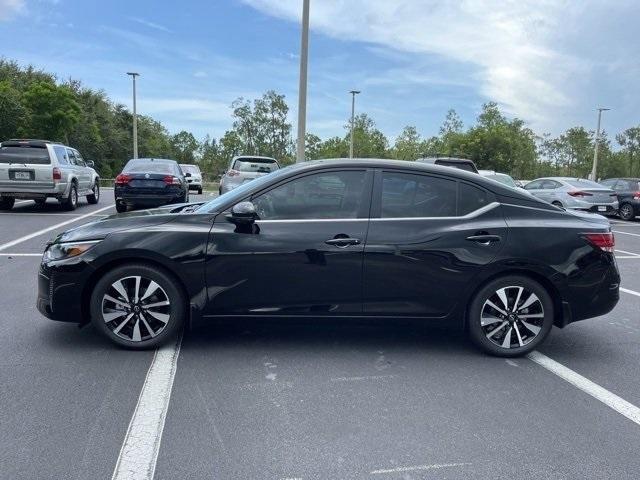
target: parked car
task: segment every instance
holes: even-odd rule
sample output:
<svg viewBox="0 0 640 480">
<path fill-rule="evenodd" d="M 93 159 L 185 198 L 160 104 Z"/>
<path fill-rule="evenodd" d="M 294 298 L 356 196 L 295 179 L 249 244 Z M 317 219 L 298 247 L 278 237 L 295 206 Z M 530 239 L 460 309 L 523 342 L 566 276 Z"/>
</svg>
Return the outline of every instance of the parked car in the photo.
<svg viewBox="0 0 640 480">
<path fill-rule="evenodd" d="M 617 213 L 619 204 L 615 193 L 610 189 L 590 180 L 566 177 L 550 177 L 533 180 L 523 188 L 533 195 L 556 206 L 568 209 L 594 212 L 608 215 Z"/>
<path fill-rule="evenodd" d="M 638 215 L 640 215 L 640 178 L 614 178 L 604 180 L 599 183 L 605 187 L 611 188 L 616 194 L 619 205 L 618 212 L 620 217 L 625 220 L 632 220 Z"/>
<path fill-rule="evenodd" d="M 219 189 L 219 194 L 221 195 L 245 183 L 270 173 L 280 168 L 279 164 L 274 158 L 257 156 L 235 156 L 232 160 L 228 171 L 221 177 Z"/>
<path fill-rule="evenodd" d="M 203 182 L 202 174 L 198 165 L 186 164 L 180 164 L 180 167 L 185 177 L 189 187 L 189 190 L 197 190 L 198 194 L 202 194 Z"/>
<path fill-rule="evenodd" d="M 259 178 L 197 207 L 192 204 L 106 218 L 62 233 L 46 247 L 38 277 L 38 310 L 55 320 L 85 323 L 91 320 L 100 332 L 117 344 L 134 349 L 152 348 L 176 336 L 184 324 L 220 318 L 269 317 L 278 316 L 320 319 L 350 317 L 393 320 L 399 318 L 436 322 L 442 321 L 466 329 L 474 343 L 492 355 L 511 356 L 524 354 L 539 346 L 552 327 L 609 313 L 618 302 L 620 278 L 613 252 L 614 240 L 608 220 L 598 215 L 562 210 L 521 191 L 464 171 L 416 162 L 365 159 L 304 162 Z"/>
<path fill-rule="evenodd" d="M 74 210 L 77 206 L 79 196 L 86 196 L 88 203 L 93 204 L 98 203 L 100 195 L 99 177 L 92 161 L 85 161 L 78 150 L 59 143 L 44 140 L 22 139 L 6 140 L 0 144 L 0 210 L 10 210 L 17 199 L 33 200 L 39 205 L 43 205 L 48 198 L 56 198 L 66 210 Z"/>
<path fill-rule="evenodd" d="M 499 182 L 510 187 L 515 188 L 519 187 L 516 181 L 512 177 L 508 175 L 503 173 L 499 173 L 491 170 L 479 170 L 479 174 L 485 177 Z"/>
<path fill-rule="evenodd" d="M 148 158 L 130 159 L 115 180 L 114 193 L 117 212 L 124 212 L 129 208 L 143 207 L 147 208 L 172 203 L 184 203 L 189 201 L 189 186 L 177 162 L 173 160 Z"/>
<path fill-rule="evenodd" d="M 428 164 L 452 167 L 471 172 L 478 173 L 478 170 L 475 164 L 472 160 L 460 158 L 450 157 L 425 157 L 416 159 L 416 162 L 424 163 Z"/>
</svg>

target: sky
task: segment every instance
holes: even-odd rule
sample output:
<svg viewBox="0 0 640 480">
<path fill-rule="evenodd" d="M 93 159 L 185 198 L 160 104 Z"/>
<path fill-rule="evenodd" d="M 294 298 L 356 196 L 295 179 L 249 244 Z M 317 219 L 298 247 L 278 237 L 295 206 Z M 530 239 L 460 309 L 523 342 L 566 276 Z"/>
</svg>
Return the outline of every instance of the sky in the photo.
<svg viewBox="0 0 640 480">
<path fill-rule="evenodd" d="M 595 130 L 598 106 L 612 108 L 604 114 L 603 128 L 612 134 L 640 123 L 640 2 L 636 0 L 596 1 L 543 0 L 461 1 L 414 0 L 311 0 L 307 131 L 323 137 L 342 135 L 350 114 L 350 89 L 362 90 L 356 101 L 356 112 L 366 112 L 391 140 L 407 125 L 414 125 L 424 137 L 436 134 L 449 108 L 456 109 L 466 126 L 473 124 L 484 102 L 496 101 L 508 116 L 521 118 L 536 132 L 556 135 L 577 124 Z M 73 78 L 90 87 L 104 90 L 112 100 L 131 107 L 131 83 L 125 72 L 138 71 L 138 112 L 158 119 L 173 133 L 186 129 L 202 139 L 206 134 L 218 138 L 232 125 L 230 102 L 239 97 L 252 99 L 271 89 L 287 96 L 292 124 L 296 120 L 302 0 L 187 0 L 177 1 L 127 0 L 0 0 L 0 56 L 55 73 L 61 79 Z"/>
</svg>

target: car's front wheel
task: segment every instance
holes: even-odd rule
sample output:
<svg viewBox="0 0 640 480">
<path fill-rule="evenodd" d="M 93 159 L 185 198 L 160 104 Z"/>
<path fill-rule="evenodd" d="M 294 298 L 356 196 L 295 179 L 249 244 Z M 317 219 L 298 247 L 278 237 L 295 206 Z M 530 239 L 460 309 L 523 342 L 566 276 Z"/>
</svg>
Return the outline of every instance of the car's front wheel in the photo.
<svg viewBox="0 0 640 480">
<path fill-rule="evenodd" d="M 553 324 L 553 302 L 546 289 L 537 282 L 525 276 L 511 275 L 492 280 L 477 292 L 468 310 L 467 325 L 471 340 L 484 351 L 496 356 L 509 357 L 524 355 L 537 347 L 547 336 Z"/>
<path fill-rule="evenodd" d="M 13 207 L 15 203 L 15 198 L 11 197 L 0 197 L 0 210 L 11 210 Z"/>
<path fill-rule="evenodd" d="M 95 327 L 113 342 L 124 347 L 134 349 L 143 349 L 154 348 L 175 337 L 182 328 L 187 312 L 185 295 L 172 277 L 159 268 L 142 264 L 133 264 L 115 268 L 104 275 L 97 283 L 92 293 L 90 302 L 91 318 Z"/>
<path fill-rule="evenodd" d="M 627 221 L 632 220 L 635 218 L 634 206 L 628 203 L 623 203 L 619 208 L 619 215 L 622 219 Z"/>
<path fill-rule="evenodd" d="M 99 201 L 100 195 L 100 191 L 99 180 L 96 180 L 96 181 L 92 189 L 92 193 L 90 194 L 86 197 L 89 204 L 97 204 Z"/>
<path fill-rule="evenodd" d="M 77 185 L 74 183 L 72 183 L 70 189 L 69 194 L 67 198 L 61 200 L 60 202 L 62 206 L 65 210 L 72 211 L 77 208 L 78 200 L 78 196 Z"/>
</svg>

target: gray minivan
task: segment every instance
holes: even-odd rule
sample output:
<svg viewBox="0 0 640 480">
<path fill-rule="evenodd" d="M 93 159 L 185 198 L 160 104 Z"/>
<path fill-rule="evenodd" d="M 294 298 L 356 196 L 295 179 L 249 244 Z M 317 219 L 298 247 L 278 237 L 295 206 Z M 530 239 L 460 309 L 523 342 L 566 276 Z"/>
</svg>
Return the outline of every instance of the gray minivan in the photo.
<svg viewBox="0 0 640 480">
<path fill-rule="evenodd" d="M 78 150 L 59 143 L 44 140 L 14 139 L 0 143 L 0 210 L 8 210 L 12 208 L 16 199 L 30 199 L 41 205 L 45 203 L 47 198 L 56 198 L 66 210 L 72 210 L 76 208 L 79 196 L 86 196 L 88 203 L 93 204 L 98 203 L 100 194 L 99 178 L 92 161 L 85 161 Z"/>
</svg>

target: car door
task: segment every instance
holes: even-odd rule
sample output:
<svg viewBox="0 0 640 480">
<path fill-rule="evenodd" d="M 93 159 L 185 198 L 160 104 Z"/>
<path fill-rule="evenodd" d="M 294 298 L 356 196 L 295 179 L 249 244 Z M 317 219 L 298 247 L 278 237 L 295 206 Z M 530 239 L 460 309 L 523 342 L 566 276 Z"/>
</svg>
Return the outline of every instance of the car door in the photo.
<svg viewBox="0 0 640 480">
<path fill-rule="evenodd" d="M 326 315 L 357 314 L 362 312 L 362 271 L 363 251 L 366 238 L 373 172 L 365 169 L 331 169 L 302 174 L 245 199 L 253 202 L 259 217 L 251 229 L 240 229 L 228 221 L 224 213 L 217 216 L 211 230 L 206 266 L 208 305 L 205 315 Z"/>
<path fill-rule="evenodd" d="M 363 300 L 365 313 L 371 315 L 399 315 L 440 318 L 449 314 L 483 268 L 494 259 L 506 242 L 507 226 L 494 195 L 474 184 L 448 177 L 421 173 L 384 170 L 376 173 L 371 217 L 364 254 Z"/>
<path fill-rule="evenodd" d="M 79 185 L 81 190 L 88 190 L 91 186 L 92 177 L 90 168 L 86 166 L 86 164 L 81 154 L 76 150 L 74 151 L 79 178 Z"/>
</svg>

